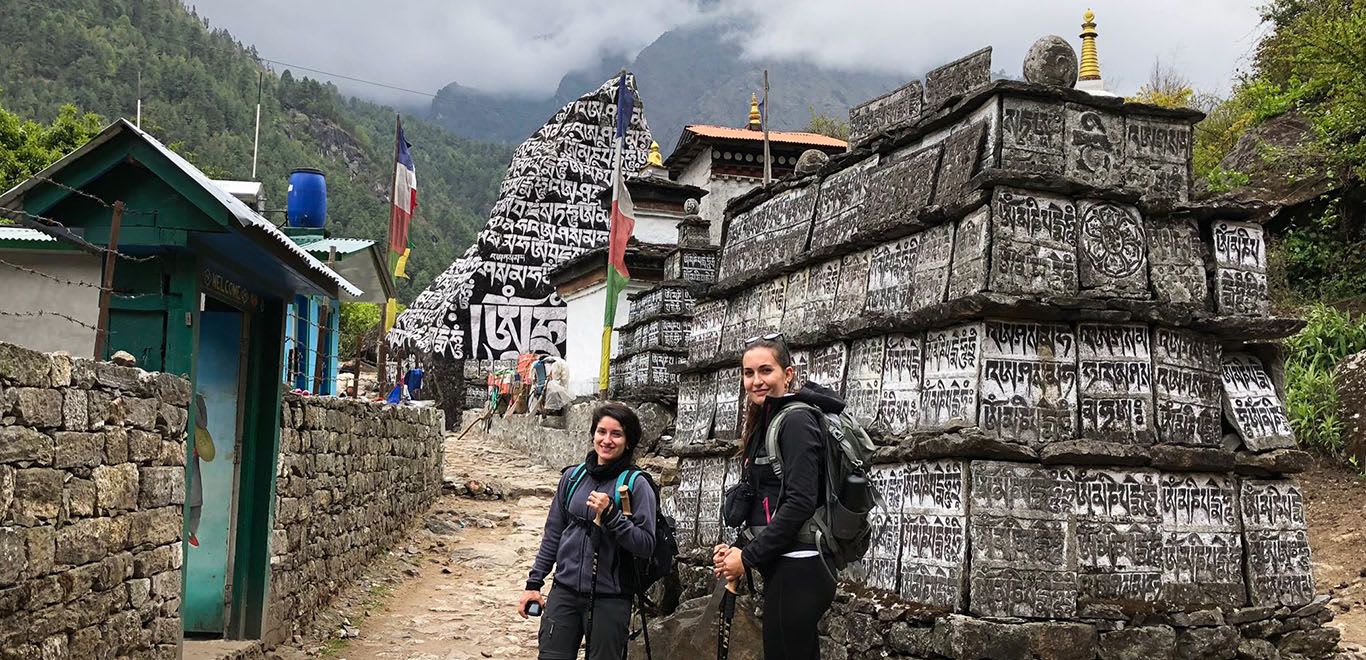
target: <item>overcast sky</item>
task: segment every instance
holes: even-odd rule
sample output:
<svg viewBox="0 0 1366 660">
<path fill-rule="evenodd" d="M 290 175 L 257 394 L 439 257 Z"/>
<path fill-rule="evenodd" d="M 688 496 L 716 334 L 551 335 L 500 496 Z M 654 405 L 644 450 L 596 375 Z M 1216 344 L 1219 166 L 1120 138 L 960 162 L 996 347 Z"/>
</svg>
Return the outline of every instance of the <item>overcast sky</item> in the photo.
<svg viewBox="0 0 1366 660">
<path fill-rule="evenodd" d="M 602 55 L 633 55 L 670 28 L 723 16 L 740 18 L 750 31 L 736 36 L 737 47 L 758 62 L 793 57 L 823 64 L 913 75 L 987 45 L 994 46 L 993 67 L 1018 77 L 1024 52 L 1039 35 L 1058 34 L 1076 45 L 1083 3 L 1009 0 L 958 2 L 890 0 L 708 0 L 678 0 L 411 0 L 401 3 L 349 0 L 197 0 L 193 6 L 216 27 L 225 27 L 240 40 L 255 45 L 263 57 L 430 93 L 452 82 L 489 91 L 548 96 L 567 71 L 590 66 Z M 1256 0 L 1095 1 L 1102 73 L 1112 91 L 1130 94 L 1146 80 L 1155 58 L 1172 65 L 1200 90 L 1226 93 L 1235 73 L 1246 68 L 1261 33 Z M 369 98 L 409 105 L 426 104 L 425 98 L 337 79 L 344 91 Z"/>
</svg>

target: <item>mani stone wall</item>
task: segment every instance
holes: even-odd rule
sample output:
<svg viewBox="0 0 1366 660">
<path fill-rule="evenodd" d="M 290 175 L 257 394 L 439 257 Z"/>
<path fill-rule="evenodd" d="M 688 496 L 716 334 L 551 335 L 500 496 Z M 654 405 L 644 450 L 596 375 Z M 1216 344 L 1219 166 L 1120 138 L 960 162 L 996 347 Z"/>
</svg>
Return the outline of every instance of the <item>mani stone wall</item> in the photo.
<svg viewBox="0 0 1366 660">
<path fill-rule="evenodd" d="M 43 354 L 0 342 L 0 658 L 179 657 L 185 437 L 190 384 L 179 377 L 55 354 Z"/>
<path fill-rule="evenodd" d="M 1302 324 L 1268 316 L 1265 243 L 1258 216 L 1244 209 L 1202 206 L 1189 201 L 1191 130 L 1200 116 L 1031 84 L 989 81 L 989 49 L 937 70 L 896 92 L 908 98 L 852 113 L 885 113 L 855 122 L 879 131 L 811 176 L 788 178 L 729 204 L 716 285 L 697 303 L 679 382 L 677 434 L 680 479 L 663 504 L 676 517 L 688 572 L 703 580 L 710 545 L 731 535 L 719 523 L 722 491 L 739 476 L 732 448 L 740 430 L 741 394 L 738 367 L 743 338 L 781 330 L 795 349 L 798 377 L 833 387 L 880 444 L 872 475 L 885 500 L 873 515 L 875 541 L 867 557 L 842 575 L 842 602 L 822 626 L 831 657 L 933 656 L 1022 657 L 1029 644 L 1009 653 L 972 647 L 985 638 L 1079 633 L 1078 657 L 1122 657 L 1140 651 L 1231 657 L 1243 642 L 1316 657 L 1335 646 L 1337 631 L 1319 627 L 1332 616 L 1316 601 L 1301 490 L 1289 474 L 1305 469 L 1309 456 L 1295 447 L 1282 402 L 1282 355 L 1277 342 Z M 1164 647 L 1143 647 L 1151 639 L 1176 639 Z"/>
<path fill-rule="evenodd" d="M 283 406 L 270 560 L 270 591 L 265 639 L 270 645 L 292 638 L 331 597 L 351 583 L 369 563 L 399 541 L 441 492 L 444 416 L 438 409 L 402 407 L 341 398 L 286 395 Z"/>
</svg>

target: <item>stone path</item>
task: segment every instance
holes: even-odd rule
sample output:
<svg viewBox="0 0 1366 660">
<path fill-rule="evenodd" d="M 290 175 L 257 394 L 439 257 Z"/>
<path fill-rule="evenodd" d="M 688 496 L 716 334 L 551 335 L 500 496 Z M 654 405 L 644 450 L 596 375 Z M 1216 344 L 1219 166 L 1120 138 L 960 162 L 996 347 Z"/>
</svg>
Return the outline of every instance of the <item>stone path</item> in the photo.
<svg viewBox="0 0 1366 660">
<path fill-rule="evenodd" d="M 318 656 L 339 659 L 460 660 L 482 658 L 535 658 L 537 619 L 523 620 L 514 608 L 536 550 L 549 502 L 559 475 L 555 470 L 534 466 L 524 457 L 498 447 L 489 447 L 472 433 L 459 441 L 447 435 L 445 477 L 448 487 L 426 518 L 425 528 L 418 530 L 367 578 L 360 591 L 342 596 L 340 606 L 319 626 L 321 634 L 344 632 L 343 639 L 302 641 L 278 654 L 285 659 Z"/>
</svg>

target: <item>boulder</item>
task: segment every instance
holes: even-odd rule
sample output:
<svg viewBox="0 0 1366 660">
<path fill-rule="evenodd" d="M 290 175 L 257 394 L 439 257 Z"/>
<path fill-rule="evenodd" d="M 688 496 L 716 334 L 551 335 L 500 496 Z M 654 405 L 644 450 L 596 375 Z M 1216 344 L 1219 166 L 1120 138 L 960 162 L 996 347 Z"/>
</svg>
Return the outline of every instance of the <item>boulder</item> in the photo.
<svg viewBox="0 0 1366 660">
<path fill-rule="evenodd" d="M 1339 364 L 1335 372 L 1335 378 L 1338 395 L 1339 418 L 1343 425 L 1344 449 L 1348 456 L 1355 457 L 1359 464 L 1366 465 L 1366 351 L 1348 357 Z"/>
<path fill-rule="evenodd" d="M 655 658 L 707 658 L 715 656 L 717 640 L 717 614 L 720 603 L 720 595 L 714 594 L 682 602 L 671 615 L 649 621 L 651 650 Z M 750 608 L 741 606 L 748 599 L 741 599 L 732 622 L 729 657 L 733 660 L 763 660 L 761 624 Z M 638 638 L 632 642 L 628 650 L 628 657 L 645 657 L 643 639 Z"/>
<path fill-rule="evenodd" d="M 1075 87 L 1078 75 L 1078 62 L 1076 52 L 1067 40 L 1055 35 L 1050 35 L 1041 38 L 1034 43 L 1026 54 L 1023 66 L 1023 77 L 1030 83 L 1068 88 Z"/>
</svg>

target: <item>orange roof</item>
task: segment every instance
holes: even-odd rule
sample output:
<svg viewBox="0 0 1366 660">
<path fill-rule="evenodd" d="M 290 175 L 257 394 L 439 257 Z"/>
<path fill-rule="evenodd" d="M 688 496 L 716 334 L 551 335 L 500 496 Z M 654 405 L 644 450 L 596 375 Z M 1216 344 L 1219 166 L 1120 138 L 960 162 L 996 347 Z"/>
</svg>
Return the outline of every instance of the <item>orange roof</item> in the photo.
<svg viewBox="0 0 1366 660">
<path fill-rule="evenodd" d="M 763 141 L 764 131 L 709 125 L 687 125 L 684 130 L 702 137 L 724 139 Z M 769 130 L 769 142 L 779 142 L 843 148 L 848 146 L 846 141 L 815 133 Z"/>
</svg>

